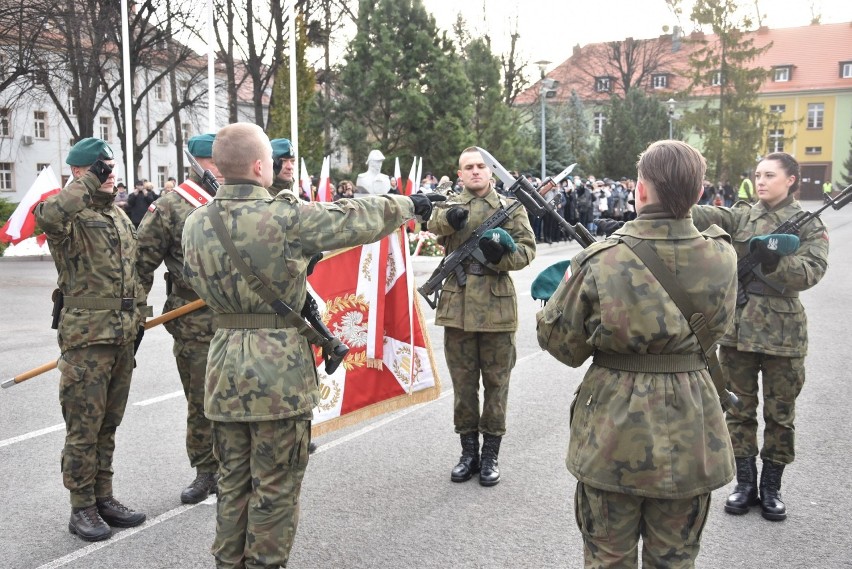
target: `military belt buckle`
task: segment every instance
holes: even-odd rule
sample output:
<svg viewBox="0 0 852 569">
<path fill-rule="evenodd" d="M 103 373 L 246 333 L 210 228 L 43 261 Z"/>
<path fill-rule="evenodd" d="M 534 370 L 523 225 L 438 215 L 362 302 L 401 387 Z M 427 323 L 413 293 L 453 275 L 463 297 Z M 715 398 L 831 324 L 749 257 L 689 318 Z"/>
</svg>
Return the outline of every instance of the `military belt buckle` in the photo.
<svg viewBox="0 0 852 569">
<path fill-rule="evenodd" d="M 135 306 L 135 298 L 121 298 L 121 306 L 120 310 L 125 311 L 133 311 Z"/>
</svg>

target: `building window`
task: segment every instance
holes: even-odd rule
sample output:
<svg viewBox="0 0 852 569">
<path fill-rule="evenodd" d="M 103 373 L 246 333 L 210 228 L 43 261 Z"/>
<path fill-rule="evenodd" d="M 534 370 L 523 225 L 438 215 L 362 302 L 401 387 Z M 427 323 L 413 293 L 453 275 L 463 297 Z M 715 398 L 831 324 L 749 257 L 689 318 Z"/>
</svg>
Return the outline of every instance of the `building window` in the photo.
<svg viewBox="0 0 852 569">
<path fill-rule="evenodd" d="M 37 163 L 36 168 L 37 175 L 38 174 L 40 174 L 45 168 L 49 168 L 51 166 L 50 163 Z"/>
<path fill-rule="evenodd" d="M 7 108 L 0 108 L 0 137 L 10 137 L 11 135 L 10 114 L 10 110 Z"/>
<path fill-rule="evenodd" d="M 105 86 L 103 83 L 98 83 L 96 93 L 98 97 L 102 97 L 106 95 L 106 91 Z"/>
<path fill-rule="evenodd" d="M 721 71 L 716 71 L 713 75 L 711 79 L 711 86 L 720 86 L 722 83 L 722 75 Z"/>
<path fill-rule="evenodd" d="M 770 152 L 784 152 L 784 129 L 769 129 L 769 137 L 768 146 Z"/>
<path fill-rule="evenodd" d="M 164 126 L 157 132 L 156 137 L 157 143 L 161 145 L 165 145 L 169 143 L 168 137 L 168 133 L 166 127 Z"/>
<path fill-rule="evenodd" d="M 782 66 L 773 68 L 773 82 L 785 82 L 790 81 L 791 75 L 791 66 Z"/>
<path fill-rule="evenodd" d="M 46 112 L 40 111 L 34 111 L 34 129 L 33 134 L 34 138 L 41 139 L 47 139 L 47 116 Z"/>
<path fill-rule="evenodd" d="M 595 90 L 598 92 L 611 92 L 611 77 L 596 77 Z"/>
<path fill-rule="evenodd" d="M 852 78 L 852 62 L 840 62 L 840 78 Z"/>
<path fill-rule="evenodd" d="M 7 74 L 6 70 L 7 66 L 7 59 L 5 53 L 0 53 L 0 80 L 4 80 L 6 78 Z"/>
<path fill-rule="evenodd" d="M 68 100 L 68 115 L 71 117 L 77 117 L 77 109 L 78 107 L 76 97 L 72 95 L 69 95 Z"/>
<path fill-rule="evenodd" d="M 179 79 L 178 82 L 179 89 L 179 93 L 185 96 L 188 94 L 189 90 L 189 81 L 186 79 Z"/>
<path fill-rule="evenodd" d="M 775 105 L 770 105 L 769 109 L 771 113 L 778 113 L 780 114 L 785 112 L 786 110 L 786 105 L 784 104 L 779 104 Z"/>
<path fill-rule="evenodd" d="M 168 177 L 168 166 L 157 166 L 157 185 L 159 189 L 164 188 Z"/>
<path fill-rule="evenodd" d="M 0 191 L 9 192 L 14 191 L 13 180 L 13 164 L 9 162 L 0 162 Z"/>
<path fill-rule="evenodd" d="M 822 152 L 822 147 L 818 146 L 808 146 L 810 147 L 805 147 L 805 154 L 814 155 L 823 153 Z"/>
<path fill-rule="evenodd" d="M 154 84 L 154 98 L 158 101 L 165 101 L 166 99 L 165 79 L 163 79 Z"/>
<path fill-rule="evenodd" d="M 668 87 L 668 74 L 657 74 L 652 76 L 652 87 L 656 89 L 659 88 L 664 88 Z"/>
<path fill-rule="evenodd" d="M 100 138 L 105 141 L 110 141 L 111 133 L 111 117 L 99 117 L 99 128 Z"/>
<path fill-rule="evenodd" d="M 820 103 L 812 103 L 808 104 L 807 121 L 807 129 L 822 129 L 823 127 L 824 104 Z"/>
<path fill-rule="evenodd" d="M 189 123 L 182 123 L 181 127 L 182 133 L 183 143 L 186 145 L 191 137 L 192 133 L 191 124 Z"/>
<path fill-rule="evenodd" d="M 593 116 L 593 130 L 594 134 L 601 135 L 606 122 L 606 118 L 603 112 L 596 112 Z"/>
</svg>

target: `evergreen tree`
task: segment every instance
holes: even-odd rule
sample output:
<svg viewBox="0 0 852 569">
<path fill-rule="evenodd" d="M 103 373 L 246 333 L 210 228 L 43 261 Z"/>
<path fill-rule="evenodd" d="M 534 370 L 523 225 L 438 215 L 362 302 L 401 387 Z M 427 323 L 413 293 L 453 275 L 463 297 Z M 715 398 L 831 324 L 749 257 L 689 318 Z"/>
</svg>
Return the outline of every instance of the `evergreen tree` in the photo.
<svg viewBox="0 0 852 569">
<path fill-rule="evenodd" d="M 564 121 L 563 126 L 567 152 L 572 161 L 579 163 L 575 171 L 578 175 L 592 173 L 594 149 L 591 140 L 591 128 L 581 99 L 575 90 L 572 90 L 571 96 L 563 107 L 561 115 Z"/>
<path fill-rule="evenodd" d="M 843 163 L 843 168 L 845 169 L 845 173 L 841 173 L 841 180 L 835 182 L 837 189 L 841 190 L 852 184 L 852 139 L 850 139 L 850 145 L 849 154 L 846 159 Z"/>
<path fill-rule="evenodd" d="M 668 116 L 665 107 L 657 99 L 647 96 L 641 89 L 631 88 L 623 100 L 616 97 L 612 97 L 610 115 L 604 127 L 598 150 L 597 168 L 600 174 L 613 178 L 625 177 L 636 178 L 636 163 L 639 155 L 651 142 L 668 137 Z"/>
<path fill-rule="evenodd" d="M 715 36 L 712 42 L 705 39 L 698 40 L 699 46 L 690 57 L 691 92 L 713 93 L 701 108 L 686 112 L 680 122 L 684 127 L 695 131 L 703 140 L 704 154 L 708 161 L 708 175 L 715 179 L 734 179 L 737 173 L 753 169 L 755 158 L 762 147 L 767 126 L 772 118 L 769 112 L 758 100 L 758 90 L 771 71 L 750 64 L 760 55 L 770 48 L 771 44 L 757 48 L 753 40 L 744 33 L 752 25 L 749 17 L 737 17 L 739 7 L 736 0 L 696 0 L 690 17 L 695 24 L 711 28 Z"/>
<path fill-rule="evenodd" d="M 370 149 L 379 148 L 389 160 L 397 156 L 405 160 L 414 155 L 423 156 L 426 169 L 441 172 L 456 171 L 458 154 L 468 138 L 472 96 L 469 83 L 450 41 L 445 37 L 439 37 L 434 18 L 426 12 L 421 0 L 360 0 L 356 35 L 350 45 L 340 72 L 339 91 L 335 115 L 342 141 L 350 150 L 353 164 L 362 165 Z"/>
<path fill-rule="evenodd" d="M 323 158 L 324 148 L 322 121 L 318 110 L 315 92 L 316 80 L 314 70 L 307 64 L 305 56 L 307 41 L 304 19 L 301 14 L 296 17 L 296 33 L 297 37 L 296 52 L 296 75 L 298 106 L 298 135 L 299 143 L 298 152 L 300 157 L 304 158 L 309 171 L 314 171 L 319 175 L 319 167 Z M 273 85 L 269 111 L 269 123 L 266 130 L 270 138 L 292 138 L 290 110 L 290 79 L 289 58 L 285 51 L 280 56 L 282 61 L 278 68 Z"/>
</svg>

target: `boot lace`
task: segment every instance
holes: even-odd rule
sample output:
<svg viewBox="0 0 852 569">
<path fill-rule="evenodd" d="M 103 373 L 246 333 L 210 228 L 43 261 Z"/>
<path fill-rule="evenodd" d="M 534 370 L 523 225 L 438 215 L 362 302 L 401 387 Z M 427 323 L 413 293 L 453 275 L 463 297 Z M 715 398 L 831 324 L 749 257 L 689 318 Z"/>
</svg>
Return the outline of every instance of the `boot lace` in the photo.
<svg viewBox="0 0 852 569">
<path fill-rule="evenodd" d="M 115 510 L 123 512 L 132 512 L 132 510 L 122 504 L 112 497 L 108 497 L 101 500 L 101 505 L 107 506 Z"/>
</svg>

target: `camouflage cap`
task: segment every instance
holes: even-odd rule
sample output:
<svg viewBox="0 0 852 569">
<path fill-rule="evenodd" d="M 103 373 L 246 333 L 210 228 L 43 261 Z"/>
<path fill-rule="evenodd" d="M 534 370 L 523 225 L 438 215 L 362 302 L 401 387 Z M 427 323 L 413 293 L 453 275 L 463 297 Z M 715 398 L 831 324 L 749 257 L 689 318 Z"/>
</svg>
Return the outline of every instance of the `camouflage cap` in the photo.
<svg viewBox="0 0 852 569">
<path fill-rule="evenodd" d="M 200 158 L 212 158 L 212 148 L 215 137 L 214 134 L 206 133 L 208 134 L 197 135 L 189 139 L 188 144 L 188 151 L 193 157 Z"/>
<path fill-rule="evenodd" d="M 79 141 L 70 149 L 66 158 L 66 163 L 71 166 L 86 166 L 94 164 L 99 159 L 106 160 L 110 160 L 114 159 L 113 151 L 106 141 L 96 138 L 84 138 Z"/>
<path fill-rule="evenodd" d="M 270 141 L 272 146 L 273 154 L 272 153 L 273 160 L 277 160 L 283 157 L 286 158 L 294 158 L 293 146 L 288 138 L 278 138 Z"/>
</svg>

